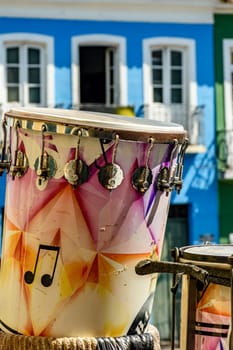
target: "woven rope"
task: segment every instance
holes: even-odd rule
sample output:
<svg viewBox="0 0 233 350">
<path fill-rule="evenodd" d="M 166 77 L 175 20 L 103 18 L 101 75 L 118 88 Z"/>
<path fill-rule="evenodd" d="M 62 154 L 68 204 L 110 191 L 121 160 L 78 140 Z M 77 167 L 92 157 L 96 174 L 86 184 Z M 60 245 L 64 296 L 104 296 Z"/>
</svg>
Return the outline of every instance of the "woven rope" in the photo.
<svg viewBox="0 0 233 350">
<path fill-rule="evenodd" d="M 76 338 L 72 337 L 66 338 L 67 337 L 61 338 L 56 338 L 33 336 L 29 336 L 9 334 L 0 332 L 0 350 L 97 350 L 97 339 L 92 337 L 88 338 Z"/>
<path fill-rule="evenodd" d="M 125 336 L 114 338 L 104 338 L 84 337 L 86 338 L 78 337 L 66 337 L 58 338 L 34 336 L 17 335 L 0 332 L 0 350 L 160 350 L 160 342 L 158 330 L 154 327 L 150 326 L 147 333 L 140 335 Z"/>
</svg>

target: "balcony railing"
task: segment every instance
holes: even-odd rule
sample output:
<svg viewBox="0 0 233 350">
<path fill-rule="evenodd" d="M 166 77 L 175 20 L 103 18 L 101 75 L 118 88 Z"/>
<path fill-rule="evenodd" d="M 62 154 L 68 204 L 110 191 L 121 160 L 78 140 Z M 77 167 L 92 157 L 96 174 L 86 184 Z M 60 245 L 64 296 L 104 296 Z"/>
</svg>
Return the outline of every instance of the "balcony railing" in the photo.
<svg viewBox="0 0 233 350">
<path fill-rule="evenodd" d="M 217 157 L 218 165 L 219 177 L 225 179 L 233 179 L 233 130 L 222 130 L 217 132 Z"/>
<path fill-rule="evenodd" d="M 188 134 L 189 140 L 191 145 L 205 145 L 204 115 L 204 105 L 200 105 L 195 107 L 189 107 L 182 105 L 175 105 L 166 106 L 162 105 L 144 105 L 144 117 L 149 119 L 153 119 L 165 122 L 171 122 L 180 124 L 184 127 Z"/>
</svg>

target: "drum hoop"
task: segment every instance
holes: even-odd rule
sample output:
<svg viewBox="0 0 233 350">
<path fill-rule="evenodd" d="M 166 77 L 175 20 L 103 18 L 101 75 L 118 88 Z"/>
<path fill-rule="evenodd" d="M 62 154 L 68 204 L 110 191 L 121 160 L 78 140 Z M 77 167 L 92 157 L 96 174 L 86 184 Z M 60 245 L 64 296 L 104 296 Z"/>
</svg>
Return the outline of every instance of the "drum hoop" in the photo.
<svg viewBox="0 0 233 350">
<path fill-rule="evenodd" d="M 229 258 L 233 255 L 224 255 L 220 256 L 215 255 L 205 254 L 205 251 L 202 255 L 201 250 L 205 247 L 212 247 L 213 249 L 216 247 L 220 247 L 224 249 L 224 247 L 232 247 L 232 251 L 233 249 L 233 245 L 229 244 L 210 244 L 206 245 L 199 245 L 187 246 L 179 248 L 179 255 L 180 257 L 189 261 L 216 263 L 231 265 Z M 196 248 L 200 249 L 198 253 L 189 252 L 186 250 L 191 248 Z"/>
<path fill-rule="evenodd" d="M 148 139 L 152 138 L 154 143 L 173 143 L 175 138 L 179 143 L 183 143 L 187 137 L 186 132 L 181 125 L 169 123 L 166 128 L 162 123 L 160 127 L 152 124 L 149 125 L 132 122 L 132 118 L 115 115 L 92 112 L 77 111 L 41 108 L 35 109 L 20 109 L 13 109 L 5 113 L 5 117 L 27 122 L 35 122 L 43 124 L 63 126 L 62 132 L 58 127 L 55 132 L 61 134 L 70 134 L 73 128 L 80 128 L 83 132 L 83 136 L 89 136 L 109 140 L 115 139 L 115 135 L 118 134 L 120 139 L 134 141 L 148 142 Z M 94 120 L 93 116 L 102 116 L 107 119 L 109 118 L 109 121 L 103 120 Z M 88 116 L 89 117 L 85 120 L 84 116 Z M 134 125 L 135 130 L 132 129 Z M 31 129 L 34 130 L 32 125 Z M 26 129 L 28 127 L 22 127 Z M 51 131 L 52 134 L 55 131 Z"/>
<path fill-rule="evenodd" d="M 231 264 L 229 263 L 218 261 L 212 261 L 198 260 L 194 260 L 182 258 L 180 258 L 179 261 L 181 263 L 183 263 L 195 265 L 201 267 L 205 269 L 206 268 L 208 272 L 208 268 L 215 268 L 221 270 L 230 270 L 231 268 Z"/>
</svg>

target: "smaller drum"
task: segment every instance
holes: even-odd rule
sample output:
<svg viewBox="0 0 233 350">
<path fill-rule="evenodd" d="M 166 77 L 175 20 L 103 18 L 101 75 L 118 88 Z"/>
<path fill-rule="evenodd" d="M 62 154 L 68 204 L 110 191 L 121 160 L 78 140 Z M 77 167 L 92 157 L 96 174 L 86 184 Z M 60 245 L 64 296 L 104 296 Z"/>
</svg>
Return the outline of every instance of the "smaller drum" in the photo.
<svg viewBox="0 0 233 350">
<path fill-rule="evenodd" d="M 209 276 L 209 283 L 204 287 L 194 278 L 188 275 L 183 276 L 182 287 L 181 312 L 181 350 L 216 350 L 218 349 L 227 350 L 231 349 L 229 344 L 231 336 L 230 332 L 232 321 L 232 302 L 231 298 L 232 290 L 232 267 L 231 258 L 233 254 L 233 245 L 206 245 L 187 246 L 179 249 L 179 262 L 189 264 L 200 266 L 208 272 Z"/>
</svg>

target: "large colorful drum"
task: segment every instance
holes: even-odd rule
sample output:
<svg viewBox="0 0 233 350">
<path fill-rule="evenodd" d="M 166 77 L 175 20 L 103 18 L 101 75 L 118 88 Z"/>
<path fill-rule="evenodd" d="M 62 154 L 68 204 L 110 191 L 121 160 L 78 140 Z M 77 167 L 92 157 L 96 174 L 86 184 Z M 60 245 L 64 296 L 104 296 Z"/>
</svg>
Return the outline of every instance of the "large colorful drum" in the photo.
<svg viewBox="0 0 233 350">
<path fill-rule="evenodd" d="M 232 317 L 232 265 L 233 245 L 212 245 L 209 244 L 200 246 L 192 246 L 180 248 L 180 262 L 191 264 L 201 267 L 207 271 L 209 275 L 209 282 L 207 286 L 200 285 L 195 278 L 183 278 L 182 293 L 181 330 L 181 350 L 228 350 L 233 348 L 230 345 Z"/>
<path fill-rule="evenodd" d="M 144 258 L 159 259 L 161 253 L 171 190 L 180 190 L 182 182 L 181 178 L 184 152 L 187 144 L 183 127 L 175 124 L 166 124 L 140 119 L 86 112 L 51 109 L 13 109 L 5 114 L 3 124 L 5 132 L 9 131 L 9 136 L 3 142 L 2 169 L 8 169 L 6 193 L 2 259 L 0 278 L 0 317 L 1 327 L 4 331 L 22 334 L 60 337 L 65 336 L 118 336 L 143 332 L 148 323 L 155 286 L 155 276 L 138 276 L 135 272 L 135 265 Z"/>
</svg>

